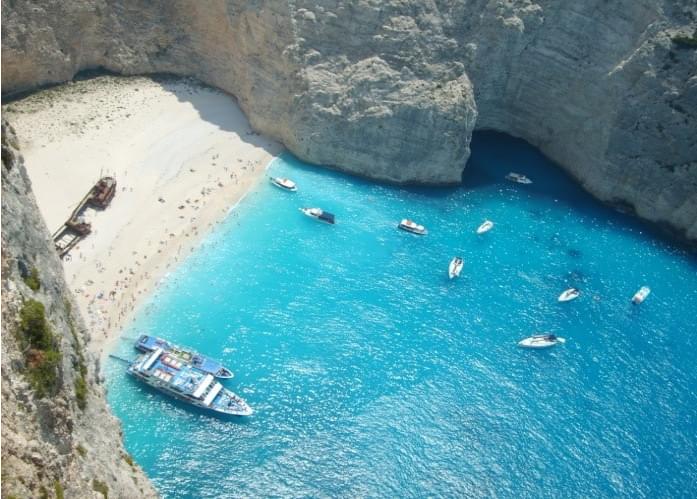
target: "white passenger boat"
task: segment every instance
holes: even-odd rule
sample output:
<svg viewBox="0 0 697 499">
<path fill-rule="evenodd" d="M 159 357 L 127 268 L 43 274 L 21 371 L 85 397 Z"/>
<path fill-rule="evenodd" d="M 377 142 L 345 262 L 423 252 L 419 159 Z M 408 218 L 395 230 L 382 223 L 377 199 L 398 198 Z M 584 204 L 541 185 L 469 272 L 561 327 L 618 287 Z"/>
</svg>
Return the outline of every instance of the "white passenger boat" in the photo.
<svg viewBox="0 0 697 499">
<path fill-rule="evenodd" d="M 300 208 L 300 211 L 303 212 L 306 216 L 331 224 L 335 224 L 335 217 L 334 215 L 319 208 Z"/>
<path fill-rule="evenodd" d="M 532 184 L 532 180 L 531 180 L 527 177 L 524 175 L 517 173 L 513 172 L 509 172 L 505 177 L 507 180 L 518 183 L 523 184 Z"/>
<path fill-rule="evenodd" d="M 285 178 L 277 177 L 269 177 L 272 184 L 284 190 L 293 192 L 297 191 L 297 187 L 295 183 L 289 179 Z"/>
<path fill-rule="evenodd" d="M 566 290 L 562 293 L 559 295 L 558 300 L 560 302 L 567 302 L 575 299 L 579 297 L 580 293 L 581 292 L 577 289 L 572 287 Z"/>
<path fill-rule="evenodd" d="M 426 235 L 427 231 L 425 227 L 412 221 L 408 219 L 402 219 L 398 226 L 399 229 L 415 234 L 420 235 Z"/>
<path fill-rule="evenodd" d="M 448 273 L 450 279 L 452 279 L 459 276 L 463 267 L 464 263 L 463 258 L 455 256 L 451 261 L 449 265 Z"/>
<path fill-rule="evenodd" d="M 251 415 L 253 411 L 242 398 L 222 386 L 213 375 L 196 368 L 189 364 L 180 360 L 170 353 L 157 347 L 154 351 L 143 354 L 135 361 L 130 364 L 127 371 L 129 375 L 166 394 L 195 406 L 219 413 L 237 416 L 244 416 Z"/>
<path fill-rule="evenodd" d="M 494 224 L 491 220 L 486 220 L 477 228 L 476 233 L 478 234 L 482 234 L 487 232 L 493 228 Z"/>
<path fill-rule="evenodd" d="M 556 345 L 565 343 L 566 339 L 547 333 L 534 335 L 517 342 L 519 347 L 531 349 L 540 349 L 549 348 Z"/>
<path fill-rule="evenodd" d="M 641 304 L 651 292 L 651 289 L 647 286 L 642 286 L 634 295 L 632 299 L 632 303 L 637 304 Z"/>
</svg>

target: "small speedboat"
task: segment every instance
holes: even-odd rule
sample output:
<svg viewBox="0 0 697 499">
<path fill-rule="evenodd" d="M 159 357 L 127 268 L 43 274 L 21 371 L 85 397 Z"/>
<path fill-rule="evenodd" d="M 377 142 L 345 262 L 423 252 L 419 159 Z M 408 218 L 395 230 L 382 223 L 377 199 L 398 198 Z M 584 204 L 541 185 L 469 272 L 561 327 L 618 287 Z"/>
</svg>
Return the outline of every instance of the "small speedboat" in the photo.
<svg viewBox="0 0 697 499">
<path fill-rule="evenodd" d="M 330 224 L 335 224 L 335 218 L 334 214 L 325 211 L 319 208 L 300 208 L 299 210 L 307 216 L 324 222 Z"/>
<path fill-rule="evenodd" d="M 284 190 L 293 192 L 297 191 L 297 187 L 295 183 L 289 179 L 285 178 L 277 177 L 269 177 L 272 184 Z"/>
<path fill-rule="evenodd" d="M 651 289 L 647 286 L 642 286 L 634 295 L 632 299 L 632 303 L 637 304 L 641 304 L 647 297 L 651 292 Z"/>
<path fill-rule="evenodd" d="M 577 289 L 572 287 L 566 290 L 562 293 L 559 295 L 558 300 L 560 302 L 566 302 L 571 301 L 579 297 L 580 293 L 581 292 Z"/>
<path fill-rule="evenodd" d="M 523 184 L 532 184 L 532 180 L 531 180 L 527 177 L 524 175 L 517 173 L 513 172 L 509 172 L 505 177 L 507 180 L 518 183 Z"/>
<path fill-rule="evenodd" d="M 482 234 L 487 232 L 493 228 L 494 224 L 491 220 L 486 220 L 477 228 L 476 233 L 478 234 Z"/>
<path fill-rule="evenodd" d="M 452 279 L 459 276 L 463 267 L 464 263 L 463 258 L 455 256 L 451 261 L 449 265 L 448 273 L 450 279 Z"/>
<path fill-rule="evenodd" d="M 558 344 L 562 344 L 566 341 L 564 338 L 558 337 L 553 334 L 546 333 L 531 336 L 518 342 L 519 347 L 531 349 L 540 349 L 549 348 Z"/>
<path fill-rule="evenodd" d="M 402 219 L 398 226 L 399 229 L 415 234 L 420 235 L 426 235 L 427 231 L 425 227 L 412 221 L 407 219 Z"/>
</svg>

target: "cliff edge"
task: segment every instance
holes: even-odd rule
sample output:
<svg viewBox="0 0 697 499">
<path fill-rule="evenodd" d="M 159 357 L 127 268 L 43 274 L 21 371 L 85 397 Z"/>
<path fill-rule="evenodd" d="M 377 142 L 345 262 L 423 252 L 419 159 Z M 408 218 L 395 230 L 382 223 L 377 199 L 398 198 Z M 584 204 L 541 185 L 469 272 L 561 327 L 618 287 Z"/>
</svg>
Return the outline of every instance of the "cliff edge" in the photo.
<svg viewBox="0 0 697 499">
<path fill-rule="evenodd" d="M 540 148 L 598 198 L 658 224 L 697 244 L 697 100 L 697 5 L 691 0 L 631 0 L 576 2 L 545 0 L 455 0 L 450 2 L 411 0 L 306 1 L 179 0 L 167 2 L 85 0 L 16 2 L 3 0 L 2 87 L 4 94 L 71 79 L 81 69 L 100 67 L 123 74 L 166 72 L 193 76 L 235 95 L 256 129 L 276 138 L 302 159 L 373 178 L 399 183 L 449 184 L 459 182 L 468 156 L 471 133 L 475 128 L 497 130 L 522 138 Z"/>
<path fill-rule="evenodd" d="M 98 359 L 90 355 L 85 347 L 89 336 L 65 282 L 62 267 L 35 202 L 13 130 L 3 121 L 2 133 L 2 497 L 78 497 L 111 498 L 158 497 L 149 480 L 123 448 L 119 423 L 109 412 L 99 377 Z"/>
</svg>

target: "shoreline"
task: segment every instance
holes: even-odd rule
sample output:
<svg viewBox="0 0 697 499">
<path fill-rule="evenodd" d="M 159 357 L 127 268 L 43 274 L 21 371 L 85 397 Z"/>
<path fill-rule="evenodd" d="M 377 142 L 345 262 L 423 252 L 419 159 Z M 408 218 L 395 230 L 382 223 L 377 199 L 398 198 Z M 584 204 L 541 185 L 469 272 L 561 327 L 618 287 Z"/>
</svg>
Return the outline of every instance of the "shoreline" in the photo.
<svg viewBox="0 0 697 499">
<path fill-rule="evenodd" d="M 117 321 L 111 324 L 107 330 L 103 340 L 96 341 L 93 337 L 90 345 L 99 345 L 99 349 L 92 352 L 99 357 L 102 366 L 109 353 L 115 350 L 118 341 L 122 339 L 124 330 L 132 324 L 138 314 L 143 311 L 148 302 L 154 295 L 157 287 L 184 263 L 190 255 L 194 253 L 219 225 L 224 222 L 254 188 L 258 187 L 264 174 L 276 156 L 271 156 L 267 162 L 254 170 L 255 174 L 239 198 L 235 199 L 232 206 L 217 213 L 213 213 L 210 222 L 204 230 L 196 232 L 195 236 L 182 240 L 174 255 L 174 245 L 170 245 L 167 249 L 162 252 L 163 256 L 156 272 L 148 273 L 130 295 L 116 303 L 116 308 L 121 311 L 127 310 L 124 315 L 120 315 Z M 98 317 L 99 313 L 91 307 L 86 317 Z M 131 304 L 126 300 L 131 297 Z"/>
<path fill-rule="evenodd" d="M 283 150 L 280 144 L 254 132 L 232 96 L 189 79 L 159 81 L 144 77 L 100 77 L 48 89 L 2 106 L 5 115 L 16 130 L 37 203 L 51 232 L 61 225 L 75 205 L 102 175 L 115 176 L 117 183 L 116 195 L 104 211 L 88 209 L 84 216 L 92 225 L 92 232 L 74 248 L 62 262 L 67 281 L 90 332 L 87 349 L 103 361 L 159 283 L 198 247 L 206 236 L 234 210 L 259 183 L 269 165 Z"/>
<path fill-rule="evenodd" d="M 147 272 L 131 291 L 129 295 L 122 295 L 122 299 L 114 303 L 115 307 L 124 315 L 119 314 L 118 319 L 103 329 L 104 339 L 92 337 L 89 345 L 96 347 L 91 350 L 99 359 L 102 366 L 110 353 L 114 351 L 118 343 L 123 337 L 124 330 L 132 324 L 138 314 L 142 312 L 150 299 L 154 297 L 157 286 L 161 285 L 174 272 L 184 264 L 187 260 L 215 230 L 218 226 L 224 222 L 254 188 L 259 186 L 267 169 L 277 156 L 271 156 L 266 163 L 260 163 L 253 171 L 254 175 L 250 177 L 249 182 L 239 198 L 235 199 L 232 206 L 212 213 L 208 224 L 205 229 L 189 234 L 186 239 L 176 239 L 180 243 L 175 254 L 175 244 L 166 245 L 156 266 L 157 270 L 151 273 Z M 100 312 L 95 308 L 95 300 L 91 300 L 86 313 L 81 309 L 84 318 L 99 318 Z M 117 316 L 112 313 L 111 318 Z"/>
</svg>

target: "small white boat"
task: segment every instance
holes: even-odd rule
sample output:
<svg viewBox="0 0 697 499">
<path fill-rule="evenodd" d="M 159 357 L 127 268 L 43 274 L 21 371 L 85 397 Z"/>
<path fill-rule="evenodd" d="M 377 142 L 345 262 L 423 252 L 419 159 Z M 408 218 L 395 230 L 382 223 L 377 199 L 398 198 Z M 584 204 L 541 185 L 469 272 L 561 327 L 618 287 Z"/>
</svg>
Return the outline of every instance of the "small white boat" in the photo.
<svg viewBox="0 0 697 499">
<path fill-rule="evenodd" d="M 571 301 L 579 297 L 580 293 L 579 289 L 573 288 L 569 288 L 559 295 L 558 300 L 560 302 L 566 302 Z"/>
<path fill-rule="evenodd" d="M 448 273 L 450 279 L 452 279 L 459 276 L 463 267 L 464 263 L 463 258 L 455 256 L 451 261 L 449 265 Z"/>
<path fill-rule="evenodd" d="M 403 219 L 398 226 L 399 229 L 419 235 L 426 235 L 427 231 L 425 227 L 412 221 L 407 219 Z"/>
<path fill-rule="evenodd" d="M 637 304 L 641 304 L 651 292 L 651 289 L 647 286 L 642 286 L 634 295 L 632 299 L 632 303 Z"/>
<path fill-rule="evenodd" d="M 314 207 L 312 208 L 299 208 L 299 210 L 309 217 L 331 224 L 335 224 L 335 217 L 334 215 L 319 208 Z"/>
<path fill-rule="evenodd" d="M 487 232 L 493 228 L 494 224 L 491 220 L 486 220 L 477 228 L 476 233 L 478 234 L 482 234 Z"/>
<path fill-rule="evenodd" d="M 523 184 L 532 184 L 532 180 L 531 180 L 527 177 L 524 175 L 517 173 L 513 172 L 509 172 L 505 177 L 507 180 L 518 183 Z"/>
<path fill-rule="evenodd" d="M 518 342 L 519 347 L 531 349 L 540 349 L 549 348 L 556 345 L 565 343 L 566 339 L 547 333 L 530 336 Z"/>
<path fill-rule="evenodd" d="M 293 192 L 297 191 L 297 187 L 295 183 L 289 179 L 285 178 L 277 177 L 269 177 L 272 184 L 284 190 Z"/>
</svg>

